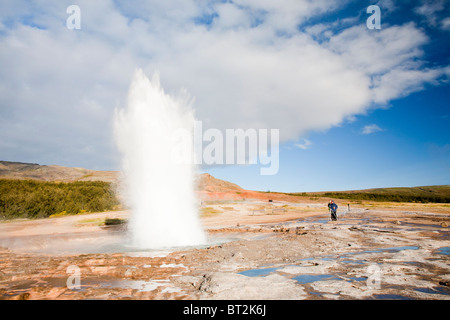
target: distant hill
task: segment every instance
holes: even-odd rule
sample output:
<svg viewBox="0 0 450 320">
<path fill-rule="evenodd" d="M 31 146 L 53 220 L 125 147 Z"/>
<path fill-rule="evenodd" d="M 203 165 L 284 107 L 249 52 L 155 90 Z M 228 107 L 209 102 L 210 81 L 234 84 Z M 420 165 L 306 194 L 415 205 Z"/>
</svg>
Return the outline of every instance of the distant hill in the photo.
<svg viewBox="0 0 450 320">
<path fill-rule="evenodd" d="M 311 196 L 322 197 L 356 200 L 390 201 L 399 202 L 429 202 L 450 203 L 450 185 L 438 185 L 436 186 L 401 187 L 383 188 L 378 188 L 359 190 L 324 192 L 314 192 L 292 193 L 289 195 L 304 196 L 313 197 Z"/>
<path fill-rule="evenodd" d="M 240 192 L 244 191 L 241 187 L 233 183 L 223 180 L 218 179 L 214 177 L 207 173 L 206 173 L 199 175 L 198 185 L 198 189 L 203 191 L 210 192 Z"/>
<path fill-rule="evenodd" d="M 34 163 L 11 162 L 7 161 L 0 161 L 0 179 L 9 179 L 49 181 L 67 182 L 84 181 L 94 181 L 117 182 L 120 176 L 118 171 L 103 171 L 80 168 L 65 167 L 56 165 L 41 165 Z M 243 189 L 237 185 L 230 182 L 218 179 L 207 173 L 199 175 L 197 183 L 200 191 L 215 193 L 220 192 L 224 193 L 229 192 L 243 191 Z"/>
<path fill-rule="evenodd" d="M 218 179 L 207 173 L 198 175 L 197 186 L 201 199 L 272 199 L 292 201 L 301 197 L 313 197 L 358 200 L 388 201 L 409 202 L 431 202 L 450 203 L 450 185 L 409 187 L 387 188 L 380 188 L 360 190 L 320 192 L 284 193 L 272 192 L 268 193 L 248 190 L 246 190 L 235 184 L 224 180 Z M 28 179 L 44 181 L 74 182 L 77 181 L 103 181 L 111 183 L 115 183 L 119 181 L 120 175 L 118 171 L 106 171 L 92 170 L 81 168 L 74 168 L 55 165 L 42 165 L 31 163 L 0 161 L 0 179 L 17 179 L 24 180 Z"/>
<path fill-rule="evenodd" d="M 112 182 L 117 181 L 118 176 L 118 172 L 114 171 L 100 171 L 81 168 L 73 168 L 54 165 L 41 165 L 33 163 L 12 162 L 6 161 L 0 161 L 0 179 L 18 179 L 23 180 L 28 179 L 44 181 L 75 182 L 73 181 L 99 181 Z"/>
</svg>

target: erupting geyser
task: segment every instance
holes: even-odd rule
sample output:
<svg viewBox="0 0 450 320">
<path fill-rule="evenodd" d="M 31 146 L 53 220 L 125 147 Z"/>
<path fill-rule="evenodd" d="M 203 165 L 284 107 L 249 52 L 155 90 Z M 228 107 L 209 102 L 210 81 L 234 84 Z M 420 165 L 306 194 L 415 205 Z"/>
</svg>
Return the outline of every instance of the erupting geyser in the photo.
<svg viewBox="0 0 450 320">
<path fill-rule="evenodd" d="M 183 132 L 192 135 L 195 120 L 189 99 L 167 95 L 161 87 L 158 74 L 154 75 L 151 82 L 141 70 L 136 70 L 129 91 L 126 109 L 116 110 L 114 122 L 114 129 L 116 144 L 122 155 L 122 170 L 124 174 L 127 201 L 131 209 L 129 228 L 131 232 L 133 246 L 144 249 L 198 245 L 207 242 L 198 214 L 195 190 L 196 169 L 192 161 L 176 161 L 175 155 L 181 150 L 193 159 L 192 138 L 181 139 L 177 132 Z"/>
</svg>

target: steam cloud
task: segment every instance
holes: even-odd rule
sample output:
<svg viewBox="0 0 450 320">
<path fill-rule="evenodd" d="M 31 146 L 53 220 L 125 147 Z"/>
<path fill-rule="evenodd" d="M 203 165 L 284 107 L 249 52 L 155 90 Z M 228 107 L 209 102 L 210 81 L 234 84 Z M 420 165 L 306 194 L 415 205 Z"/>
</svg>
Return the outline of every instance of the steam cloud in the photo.
<svg viewBox="0 0 450 320">
<path fill-rule="evenodd" d="M 173 151 L 180 147 L 193 152 L 192 144 L 186 147 L 179 146 L 180 141 L 173 140 L 175 131 L 182 129 L 188 132 L 193 130 L 194 120 L 192 110 L 188 101 L 180 98 L 175 98 L 165 93 L 160 86 L 159 77 L 156 73 L 151 82 L 141 70 L 137 70 L 130 85 L 127 107 L 116 111 L 114 126 L 116 143 L 122 155 L 122 162 L 127 199 L 131 208 L 131 216 L 129 224 L 132 238 L 132 245 L 141 249 L 149 249 L 182 246 L 198 245 L 205 242 L 205 237 L 200 222 L 196 206 L 195 189 L 195 168 L 193 163 L 182 164 L 173 161 Z M 189 143 L 188 139 L 180 143 Z"/>
</svg>

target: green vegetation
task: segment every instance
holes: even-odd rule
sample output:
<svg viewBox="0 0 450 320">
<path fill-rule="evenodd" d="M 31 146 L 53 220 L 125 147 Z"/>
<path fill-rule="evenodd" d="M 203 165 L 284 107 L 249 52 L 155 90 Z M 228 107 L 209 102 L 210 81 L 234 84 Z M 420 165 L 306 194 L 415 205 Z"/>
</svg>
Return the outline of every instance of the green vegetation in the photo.
<svg viewBox="0 0 450 320">
<path fill-rule="evenodd" d="M 98 212 L 112 210 L 120 204 L 115 195 L 110 183 L 101 181 L 84 181 L 67 183 L 49 182 L 45 182 L 34 180 L 14 180 L 0 179 L 0 219 L 25 218 L 40 218 L 52 216 L 60 216 L 70 214 L 76 214 L 86 212 Z"/>
<path fill-rule="evenodd" d="M 116 225 L 120 225 L 126 223 L 126 220 L 118 218 L 106 218 L 104 222 L 104 225 L 107 226 Z"/>
<path fill-rule="evenodd" d="M 430 186 L 422 187 L 400 188 L 386 188 L 372 189 L 353 191 L 329 192 L 301 193 L 291 193 L 289 195 L 315 197 L 321 197 L 354 200 L 386 201 L 391 202 L 405 202 L 428 203 L 450 203 L 450 185 L 444 185 L 442 186 Z"/>
<path fill-rule="evenodd" d="M 107 219 L 101 218 L 86 218 L 88 219 L 79 220 L 76 222 L 76 226 L 81 226 L 90 225 L 101 226 L 105 225 L 105 220 Z"/>
<path fill-rule="evenodd" d="M 200 213 L 202 217 L 204 217 L 213 215 L 223 212 L 212 207 L 203 207 L 205 208 L 201 208 Z"/>
</svg>

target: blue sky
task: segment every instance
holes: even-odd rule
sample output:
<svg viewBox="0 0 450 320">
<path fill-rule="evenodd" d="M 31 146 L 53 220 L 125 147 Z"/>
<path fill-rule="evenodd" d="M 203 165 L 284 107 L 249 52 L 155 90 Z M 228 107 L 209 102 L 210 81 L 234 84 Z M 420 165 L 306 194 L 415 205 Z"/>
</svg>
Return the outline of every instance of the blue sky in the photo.
<svg viewBox="0 0 450 320">
<path fill-rule="evenodd" d="M 450 114 L 449 109 L 450 41 L 450 1 L 350 1 L 270 1 L 237 0 L 233 1 L 145 1 L 132 4 L 122 1 L 1 1 L 0 9 L 0 159 L 106 170 L 118 170 L 120 159 L 112 135 L 113 109 L 125 106 L 128 89 L 134 70 L 141 67 L 149 77 L 158 71 L 165 91 L 175 95 L 184 87 L 195 99 L 194 106 L 197 119 L 201 120 L 205 128 L 275 128 L 280 130 L 280 165 L 277 175 L 261 176 L 260 165 L 203 167 L 203 171 L 253 190 L 293 192 L 356 189 L 378 187 L 450 184 Z M 368 30 L 366 8 L 374 3 L 381 9 L 381 30 Z M 80 9 L 81 30 L 67 29 L 67 6 L 77 4 Z"/>
<path fill-rule="evenodd" d="M 290 192 L 344 190 L 351 190 L 367 188 L 434 185 L 448 184 L 450 180 L 449 172 L 450 168 L 449 121 L 447 102 L 448 98 L 448 86 L 440 86 L 419 92 L 394 102 L 389 109 L 378 109 L 365 116 L 360 117 L 354 122 L 322 132 L 309 134 L 307 139 L 311 141 L 311 145 L 305 150 L 297 148 L 291 144 L 282 145 L 280 152 L 280 170 L 276 176 L 260 176 L 257 168 L 220 168 L 207 171 L 217 177 L 228 178 L 242 184 L 248 183 L 252 189 Z M 365 125 L 377 124 L 381 130 L 368 134 L 362 134 Z M 257 187 L 263 185 L 267 188 Z"/>
</svg>

